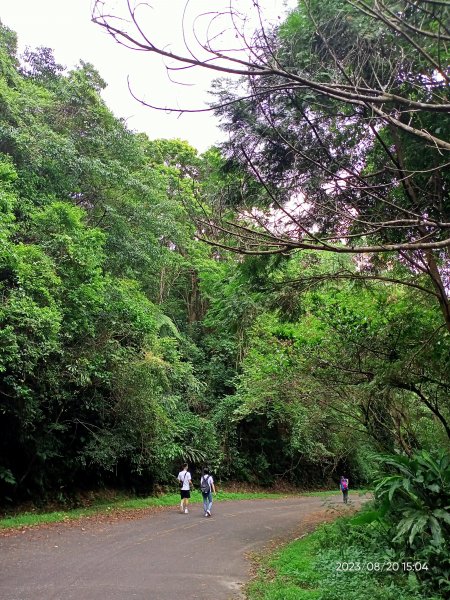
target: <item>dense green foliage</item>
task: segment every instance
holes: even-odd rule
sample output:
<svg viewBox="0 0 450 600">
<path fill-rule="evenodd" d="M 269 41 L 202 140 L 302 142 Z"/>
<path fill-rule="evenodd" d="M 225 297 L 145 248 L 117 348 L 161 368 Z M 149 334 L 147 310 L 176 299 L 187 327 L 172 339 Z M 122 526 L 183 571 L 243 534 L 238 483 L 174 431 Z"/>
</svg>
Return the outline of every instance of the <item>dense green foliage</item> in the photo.
<svg viewBox="0 0 450 600">
<path fill-rule="evenodd" d="M 438 592 L 434 594 L 421 586 L 418 575 L 426 572 L 426 561 L 411 561 L 394 557 L 389 552 L 389 539 L 382 524 L 377 520 L 378 512 L 371 510 L 366 510 L 355 518 L 342 518 L 330 525 L 324 525 L 311 535 L 290 544 L 264 562 L 255 581 L 249 587 L 248 594 L 249 600 L 338 600 L 344 596 L 353 600 L 364 600 L 368 598 L 394 600 L 436 600 L 443 597 Z"/>
<path fill-rule="evenodd" d="M 2 504 L 70 497 L 78 489 L 106 485 L 144 491 L 172 481 L 181 461 L 188 460 L 195 470 L 207 462 L 216 475 L 269 486 L 283 479 L 306 488 L 334 484 L 345 471 L 352 486 L 369 482 L 393 464 L 379 465 L 372 457 L 375 451 L 408 457 L 437 443 L 448 452 L 450 433 L 449 377 L 450 337 L 430 276 L 429 264 L 394 259 L 394 255 L 356 259 L 310 251 L 272 256 L 237 256 L 201 242 L 198 223 L 216 213 L 236 218 L 242 195 L 262 212 L 272 203 L 267 188 L 239 162 L 229 148 L 212 149 L 200 156 L 185 141 L 157 140 L 132 132 L 106 108 L 100 94 L 106 83 L 89 63 L 66 72 L 45 47 L 17 57 L 14 32 L 0 27 L 0 491 Z M 272 165 L 263 172 L 273 188 L 288 192 L 287 180 L 299 186 L 306 176 L 297 157 L 291 165 L 281 147 L 277 171 L 270 131 L 264 130 L 259 166 Z M 424 541 L 423 552 L 439 555 L 436 523 L 428 545 L 423 514 L 413 524 L 410 504 L 403 499 L 389 518 L 400 543 Z M 363 152 L 371 176 L 382 167 L 380 148 L 393 142 L 385 131 Z M 349 155 L 361 144 L 360 131 L 342 149 L 343 131 L 325 119 L 334 149 Z M 251 139 L 261 132 L 250 108 L 232 128 Z M 318 189 L 325 200 L 323 171 L 314 173 L 309 161 L 308 193 Z M 443 538 L 448 534 L 447 505 L 432 505 Z M 442 282 L 448 279 L 448 264 L 444 249 L 433 258 Z M 280 33 L 300 45 L 293 15 Z M 303 124 L 288 131 L 308 141 Z M 390 187 L 388 192 L 408 201 L 406 191 Z M 345 201 L 361 202 L 347 189 L 341 191 Z M 327 235 L 331 223 L 321 222 L 321 233 Z M 322 152 L 310 138 L 311 151 Z M 298 168 L 300 178 L 288 178 Z M 442 216 L 448 210 L 442 199 Z"/>
<path fill-rule="evenodd" d="M 399 456 L 379 458 L 385 469 L 391 469 L 391 474 L 380 481 L 375 491 L 375 504 L 370 503 L 356 516 L 342 518 L 329 525 L 322 526 L 313 534 L 292 543 L 278 551 L 275 555 L 264 559 L 257 578 L 249 587 L 250 600 L 303 599 L 336 600 L 344 595 L 353 600 L 370 598 L 412 600 L 447 598 L 450 584 L 449 558 L 450 554 L 448 546 L 450 517 L 449 513 L 450 497 L 448 455 L 441 452 L 434 455 L 422 451 L 409 458 Z"/>
<path fill-rule="evenodd" d="M 202 257 L 202 247 L 189 254 L 193 230 L 184 215 L 181 199 L 191 193 L 179 159 L 194 167 L 197 153 L 182 142 L 152 143 L 145 136 L 133 134 L 107 110 L 99 94 L 104 84 L 91 65 L 83 64 L 66 74 L 55 63 L 47 48 L 28 53 L 25 66 L 20 68 L 15 54 L 14 34 L 2 27 L 1 61 L 0 226 L 0 340 L 1 407 L 0 476 L 2 496 L 17 499 L 58 493 L 62 498 L 78 486 L 97 486 L 100 482 L 151 487 L 155 481 L 166 480 L 175 463 L 185 458 L 200 461 L 216 456 L 217 448 L 211 425 L 192 409 L 201 405 L 204 387 L 188 358 L 196 352 L 183 332 L 195 308 L 194 259 Z"/>
<path fill-rule="evenodd" d="M 398 456 L 383 458 L 384 465 L 392 470 L 392 474 L 382 479 L 375 490 L 376 498 L 382 509 L 383 522 L 387 524 L 391 550 L 391 554 L 394 558 L 401 557 L 411 561 L 420 561 L 427 565 L 428 569 L 419 571 L 417 576 L 425 590 L 431 594 L 441 592 L 447 596 L 450 590 L 450 469 L 448 452 L 430 453 L 423 451 L 411 457 Z"/>
</svg>

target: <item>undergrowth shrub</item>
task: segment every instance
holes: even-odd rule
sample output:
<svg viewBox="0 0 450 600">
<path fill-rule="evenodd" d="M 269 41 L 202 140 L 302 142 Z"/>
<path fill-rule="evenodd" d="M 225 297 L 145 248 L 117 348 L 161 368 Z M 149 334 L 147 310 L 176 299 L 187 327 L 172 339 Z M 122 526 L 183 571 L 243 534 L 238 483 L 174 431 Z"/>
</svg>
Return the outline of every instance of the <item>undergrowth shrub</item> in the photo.
<svg viewBox="0 0 450 600">
<path fill-rule="evenodd" d="M 390 566 L 397 563 L 391 557 L 389 545 L 389 529 L 384 522 L 380 513 L 370 507 L 356 517 L 340 519 L 332 524 L 323 526 L 316 532 L 317 548 L 316 568 L 320 576 L 320 600 L 337 600 L 345 596 L 354 600 L 426 600 L 431 600 L 429 596 L 424 596 L 415 573 L 391 570 Z"/>
<path fill-rule="evenodd" d="M 427 565 L 427 569 L 420 569 L 416 574 L 421 583 L 421 588 L 431 594 L 436 592 L 450 598 L 450 457 L 448 452 L 442 451 L 433 454 L 422 450 L 411 457 L 403 456 L 395 456 L 381 457 L 381 462 L 390 473 L 379 482 L 375 489 L 376 500 L 391 538 L 390 551 L 393 560 L 420 562 Z"/>
</svg>

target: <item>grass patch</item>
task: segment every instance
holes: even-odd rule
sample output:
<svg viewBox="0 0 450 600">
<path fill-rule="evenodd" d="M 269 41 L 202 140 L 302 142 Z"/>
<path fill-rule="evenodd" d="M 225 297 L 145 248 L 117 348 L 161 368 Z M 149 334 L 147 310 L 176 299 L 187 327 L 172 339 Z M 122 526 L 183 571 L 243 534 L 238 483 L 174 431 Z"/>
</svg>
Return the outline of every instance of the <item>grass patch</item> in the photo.
<svg viewBox="0 0 450 600">
<path fill-rule="evenodd" d="M 247 587 L 248 600 L 317 600 L 320 595 L 320 581 L 315 566 L 315 557 L 317 553 L 317 537 L 315 533 L 291 543 L 276 552 L 268 559 L 264 559 L 257 576 Z"/>
<path fill-rule="evenodd" d="M 247 600 L 340 600 L 344 597 L 355 600 L 438 600 L 421 592 L 419 583 L 413 574 L 368 571 L 366 564 L 379 564 L 386 560 L 383 547 L 375 542 L 382 540 L 377 534 L 379 513 L 371 507 L 365 508 L 355 516 L 341 518 L 330 524 L 322 525 L 314 532 L 279 549 L 274 553 L 262 559 L 256 578 L 247 587 Z M 339 570 L 338 565 L 343 563 L 362 566 L 358 568 Z"/>
</svg>

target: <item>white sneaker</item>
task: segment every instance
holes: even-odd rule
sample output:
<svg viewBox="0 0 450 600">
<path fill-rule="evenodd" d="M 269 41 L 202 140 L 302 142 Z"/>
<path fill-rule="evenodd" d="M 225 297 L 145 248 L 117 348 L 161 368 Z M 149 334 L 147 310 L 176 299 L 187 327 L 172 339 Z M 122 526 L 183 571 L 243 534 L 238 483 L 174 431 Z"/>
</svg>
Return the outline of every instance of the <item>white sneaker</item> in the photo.
<svg viewBox="0 0 450 600">
<path fill-rule="evenodd" d="M 187 514 L 188 514 L 188 510 L 189 509 L 185 508 L 184 513 Z"/>
<path fill-rule="evenodd" d="M 209 518 L 211 515 L 211 514 L 210 510 L 208 510 L 207 509 L 206 514 Z"/>
</svg>

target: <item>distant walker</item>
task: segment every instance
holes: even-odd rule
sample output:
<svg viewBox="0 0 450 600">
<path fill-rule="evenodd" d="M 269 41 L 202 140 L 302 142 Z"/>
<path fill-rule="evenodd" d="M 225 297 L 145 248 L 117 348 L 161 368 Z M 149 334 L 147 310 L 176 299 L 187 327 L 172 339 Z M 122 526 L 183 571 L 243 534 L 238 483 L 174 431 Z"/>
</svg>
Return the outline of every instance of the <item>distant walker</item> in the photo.
<svg viewBox="0 0 450 600">
<path fill-rule="evenodd" d="M 348 502 L 348 497 L 349 483 L 348 479 L 344 476 L 342 475 L 340 479 L 340 488 L 342 492 L 343 496 L 343 501 L 346 505 Z"/>
</svg>

